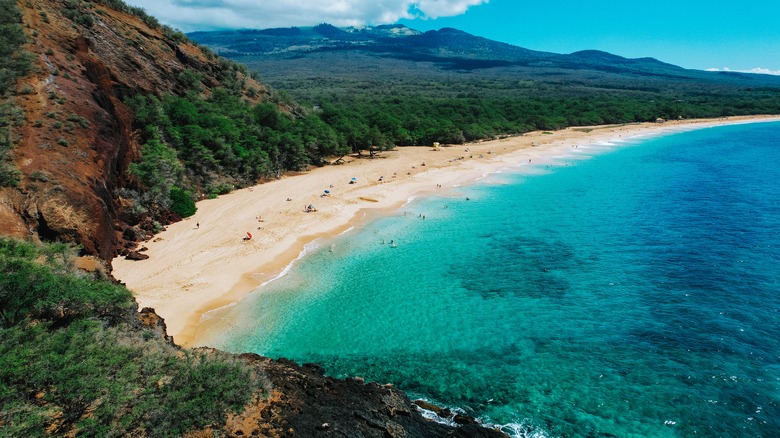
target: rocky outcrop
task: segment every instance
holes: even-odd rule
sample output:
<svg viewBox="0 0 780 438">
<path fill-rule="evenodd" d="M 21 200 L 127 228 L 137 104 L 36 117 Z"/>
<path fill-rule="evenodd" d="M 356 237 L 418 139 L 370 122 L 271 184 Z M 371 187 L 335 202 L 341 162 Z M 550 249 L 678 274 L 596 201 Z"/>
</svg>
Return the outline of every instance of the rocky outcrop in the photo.
<svg viewBox="0 0 780 438">
<path fill-rule="evenodd" d="M 145 254 L 143 254 L 137 251 L 129 251 L 125 257 L 126 259 L 131 260 L 138 261 L 145 260 L 149 258 L 149 256 Z"/>
<path fill-rule="evenodd" d="M 380 385 L 376 383 L 365 383 L 360 379 L 340 379 L 324 376 L 322 369 L 312 364 L 299 365 L 286 359 L 274 360 L 253 354 L 242 354 L 241 358 L 260 368 L 269 379 L 273 389 L 267 398 L 253 402 L 241 415 L 231 416 L 222 432 L 230 436 L 329 437 L 375 437 L 379 438 L 426 437 L 507 437 L 502 432 L 481 426 L 473 418 L 462 416 L 463 425 L 450 426 L 425 419 L 415 404 L 404 393 L 390 385 Z M 212 436 L 213 431 L 201 431 L 207 435 L 192 434 L 192 436 Z"/>
<path fill-rule="evenodd" d="M 137 318 L 142 327 L 153 330 L 158 336 L 173 344 L 173 338 L 167 334 L 167 327 L 163 318 L 156 314 L 155 310 L 149 307 L 145 307 L 137 313 Z"/>
</svg>

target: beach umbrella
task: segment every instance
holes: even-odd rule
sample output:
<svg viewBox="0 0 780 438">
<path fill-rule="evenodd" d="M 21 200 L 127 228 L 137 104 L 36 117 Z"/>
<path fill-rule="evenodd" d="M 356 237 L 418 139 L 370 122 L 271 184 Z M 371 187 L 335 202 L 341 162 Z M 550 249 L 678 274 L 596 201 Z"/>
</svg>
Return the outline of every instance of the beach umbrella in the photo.
<svg viewBox="0 0 780 438">
<path fill-rule="evenodd" d="M 357 178 L 354 177 L 350 179 L 353 181 L 357 181 Z"/>
<path fill-rule="evenodd" d="M 328 189 L 324 190 L 324 193 L 329 194 L 330 194 L 330 190 L 326 190 Z"/>
</svg>

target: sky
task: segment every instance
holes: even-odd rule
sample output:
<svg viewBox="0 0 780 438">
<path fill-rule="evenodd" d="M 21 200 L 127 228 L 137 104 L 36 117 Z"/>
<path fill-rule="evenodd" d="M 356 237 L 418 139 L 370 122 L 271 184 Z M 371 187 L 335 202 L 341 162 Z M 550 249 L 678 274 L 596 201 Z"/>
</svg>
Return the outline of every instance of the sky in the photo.
<svg viewBox="0 0 780 438">
<path fill-rule="evenodd" d="M 780 75 L 780 0 L 743 0 L 739 2 L 722 0 L 554 0 L 550 1 L 504 0 L 124 0 L 129 4 L 141 7 L 164 23 L 183 31 L 304 26 L 328 23 L 338 26 L 357 26 L 400 23 L 421 31 L 453 27 L 475 35 L 535 50 L 563 53 L 589 49 L 601 50 L 629 58 L 650 57 L 687 68 L 747 71 Z"/>
</svg>

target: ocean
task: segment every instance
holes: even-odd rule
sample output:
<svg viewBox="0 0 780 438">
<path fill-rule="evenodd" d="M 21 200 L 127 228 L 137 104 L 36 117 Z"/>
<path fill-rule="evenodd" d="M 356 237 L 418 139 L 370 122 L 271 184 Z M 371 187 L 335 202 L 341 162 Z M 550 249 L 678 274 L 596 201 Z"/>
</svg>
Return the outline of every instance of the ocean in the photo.
<svg viewBox="0 0 780 438">
<path fill-rule="evenodd" d="M 580 145 L 546 165 L 517 167 L 487 176 L 473 184 L 413 200 L 397 212 L 375 216 L 336 238 L 314 242 L 285 275 L 252 293 L 236 305 L 207 315 L 225 322 L 208 335 L 214 347 L 321 364 L 328 374 L 394 384 L 408 394 L 462 410 L 515 436 L 623 436 L 681 437 L 700 436 L 779 436 L 780 427 L 780 123 L 757 123 L 707 128 L 673 134 Z"/>
</svg>

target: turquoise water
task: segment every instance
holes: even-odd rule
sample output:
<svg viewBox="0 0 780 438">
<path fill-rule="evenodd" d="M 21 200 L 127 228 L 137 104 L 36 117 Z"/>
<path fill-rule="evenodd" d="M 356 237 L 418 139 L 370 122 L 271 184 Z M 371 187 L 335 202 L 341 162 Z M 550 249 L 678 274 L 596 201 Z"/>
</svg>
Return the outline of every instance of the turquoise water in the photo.
<svg viewBox="0 0 780 438">
<path fill-rule="evenodd" d="M 536 175 L 503 173 L 489 177 L 472 186 L 414 201 L 392 216 L 377 218 L 309 252 L 288 274 L 214 317 L 228 319 L 234 329 L 215 335 L 217 347 L 321 364 L 333 376 L 360 376 L 383 383 L 390 382 L 414 395 L 462 409 L 519 436 L 778 436 L 780 428 L 780 122 L 706 129 L 633 141 L 585 161 L 573 158 L 589 153 L 583 146 Z"/>
</svg>

